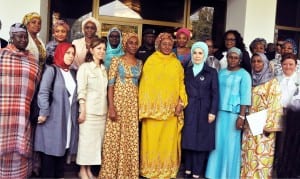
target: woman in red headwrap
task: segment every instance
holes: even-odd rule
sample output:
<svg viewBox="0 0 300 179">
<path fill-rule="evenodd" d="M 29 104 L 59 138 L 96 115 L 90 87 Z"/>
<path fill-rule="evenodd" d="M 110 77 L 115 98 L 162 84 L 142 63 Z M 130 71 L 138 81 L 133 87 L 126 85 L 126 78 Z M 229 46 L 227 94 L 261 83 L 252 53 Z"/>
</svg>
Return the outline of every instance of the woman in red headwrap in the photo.
<svg viewBox="0 0 300 179">
<path fill-rule="evenodd" d="M 173 49 L 173 53 L 174 52 L 184 68 L 187 67 L 187 66 L 191 60 L 191 50 L 188 46 L 188 42 L 189 42 L 191 36 L 191 32 L 186 28 L 180 28 L 176 33 L 176 48 Z"/>
<path fill-rule="evenodd" d="M 78 128 L 78 124 L 77 120 L 78 116 L 78 105 L 76 92 L 77 92 L 76 76 L 75 71 L 70 70 L 70 66 L 73 62 L 75 55 L 75 47 L 69 43 L 64 42 L 57 45 L 54 55 L 54 65 L 50 66 L 46 65 L 46 68 L 42 78 L 38 95 L 38 104 L 40 109 L 35 136 L 35 143 L 34 150 L 41 152 L 41 177 L 54 178 L 64 178 L 64 164 L 66 155 L 77 154 Z"/>
</svg>

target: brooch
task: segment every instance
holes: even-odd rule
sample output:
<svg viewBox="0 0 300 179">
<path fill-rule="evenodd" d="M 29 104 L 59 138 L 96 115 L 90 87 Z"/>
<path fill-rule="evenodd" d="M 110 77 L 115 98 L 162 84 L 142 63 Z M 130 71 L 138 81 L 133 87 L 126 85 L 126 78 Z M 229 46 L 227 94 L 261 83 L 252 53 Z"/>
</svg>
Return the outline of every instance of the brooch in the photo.
<svg viewBox="0 0 300 179">
<path fill-rule="evenodd" d="M 199 78 L 202 82 L 205 78 L 204 76 L 200 76 Z"/>
</svg>

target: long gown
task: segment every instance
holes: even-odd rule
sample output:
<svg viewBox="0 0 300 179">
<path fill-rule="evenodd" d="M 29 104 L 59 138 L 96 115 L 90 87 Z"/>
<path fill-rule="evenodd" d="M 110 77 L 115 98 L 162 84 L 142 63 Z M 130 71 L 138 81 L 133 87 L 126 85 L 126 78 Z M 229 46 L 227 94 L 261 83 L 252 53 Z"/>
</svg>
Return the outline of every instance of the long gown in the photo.
<svg viewBox="0 0 300 179">
<path fill-rule="evenodd" d="M 265 128 L 272 132 L 267 136 L 263 134 L 253 136 L 249 127 L 248 123 L 246 123 L 244 128 L 242 140 L 242 160 L 241 177 L 244 178 L 270 178 L 272 177 L 273 159 L 274 161 L 275 143 L 276 131 L 280 131 L 282 126 L 281 123 L 282 107 L 280 101 L 280 87 L 278 82 L 275 78 L 265 83 L 252 88 L 252 105 L 250 109 L 250 113 L 257 112 L 262 111 L 260 110 L 268 109 L 268 115 L 266 123 Z"/>
<path fill-rule="evenodd" d="M 230 71 L 226 69 L 222 69 L 219 73 L 219 87 L 220 91 L 219 110 L 218 115 L 216 121 L 216 144 L 215 149 L 210 154 L 208 161 L 206 172 L 206 178 L 211 178 L 215 179 L 224 178 L 239 178 L 240 174 L 241 152 L 241 130 L 236 129 L 236 120 L 238 117 L 240 110 L 240 105 L 251 105 L 251 78 L 248 72 L 242 68 L 236 71 Z"/>
<path fill-rule="evenodd" d="M 125 63 L 122 58 L 113 58 L 112 61 L 109 72 L 109 85 L 114 85 L 114 103 L 118 117 L 118 121 L 113 121 L 108 118 L 106 124 L 103 148 L 103 161 L 100 173 L 100 178 L 110 179 L 121 178 L 138 178 L 139 174 L 139 145 L 138 122 L 138 82 L 141 72 L 142 62 L 140 61 L 135 65 L 130 65 Z"/>
<path fill-rule="evenodd" d="M 176 178 L 177 173 L 180 165 L 181 151 L 181 131 L 183 124 L 183 115 L 178 117 L 174 115 L 176 106 L 180 97 L 185 106 L 187 103 L 187 96 L 185 91 L 184 78 L 184 72 L 182 66 L 174 53 L 167 55 L 165 55 L 158 51 L 156 51 L 148 58 L 143 68 L 143 74 L 140 81 L 139 98 L 139 117 L 142 121 L 141 154 L 140 158 L 141 164 L 140 174 L 145 177 L 150 178 Z"/>
</svg>

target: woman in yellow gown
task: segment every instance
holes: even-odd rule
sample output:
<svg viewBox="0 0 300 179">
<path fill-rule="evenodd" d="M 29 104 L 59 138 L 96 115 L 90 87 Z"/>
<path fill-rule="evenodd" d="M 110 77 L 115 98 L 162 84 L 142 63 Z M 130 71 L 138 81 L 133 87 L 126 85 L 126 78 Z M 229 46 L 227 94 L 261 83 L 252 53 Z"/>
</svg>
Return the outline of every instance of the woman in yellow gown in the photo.
<svg viewBox="0 0 300 179">
<path fill-rule="evenodd" d="M 167 33 L 161 33 L 157 38 L 155 44 L 156 48 L 156 52 L 149 56 L 143 68 L 139 91 L 139 118 L 142 122 L 141 148 L 140 165 L 140 175 L 149 178 L 176 178 L 177 173 L 180 165 L 181 151 L 180 147 L 181 139 L 181 130 L 183 126 L 183 109 L 187 104 L 187 97 L 184 82 L 184 71 L 180 63 L 180 62 L 172 51 L 174 41 L 171 34 Z"/>
</svg>

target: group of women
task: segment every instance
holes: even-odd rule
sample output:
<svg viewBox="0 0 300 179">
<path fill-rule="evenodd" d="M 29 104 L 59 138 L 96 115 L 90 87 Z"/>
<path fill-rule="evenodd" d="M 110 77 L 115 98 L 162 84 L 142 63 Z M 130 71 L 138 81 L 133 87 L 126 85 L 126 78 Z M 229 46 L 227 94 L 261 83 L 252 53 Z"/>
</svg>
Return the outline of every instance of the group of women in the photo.
<svg viewBox="0 0 300 179">
<path fill-rule="evenodd" d="M 85 179 L 95 178 L 91 170 L 91 165 L 101 165 L 99 178 L 139 178 L 139 174 L 146 178 L 176 178 L 182 159 L 185 177 L 199 178 L 203 175 L 208 178 L 245 178 L 249 177 L 266 178 L 272 177 L 272 172 L 275 149 L 276 132 L 281 131 L 283 127 L 282 120 L 289 119 L 281 117 L 299 112 L 299 76 L 296 71 L 297 59 L 296 54 L 284 53 L 281 60 L 283 75 L 278 78 L 274 77 L 274 67 L 262 51 L 254 51 L 250 59 L 241 36 L 236 30 L 227 31 L 224 36 L 224 45 L 214 54 L 221 64 L 219 72 L 207 64 L 208 48 L 206 42 L 194 42 L 190 49 L 186 47 L 191 35 L 188 29 L 183 28 L 178 30 L 176 35 L 177 41 L 174 49 L 175 40 L 170 33 L 160 33 L 155 40 L 156 51 L 143 63 L 135 57 L 138 48 L 139 40 L 136 33 L 122 33 L 116 28 L 111 28 L 106 39 L 97 37 L 99 22 L 91 16 L 82 22 L 84 37 L 70 43 L 66 41 L 69 27 L 64 21 L 60 20 L 53 25 L 53 40 L 48 43 L 45 49 L 43 43 L 37 35 L 41 26 L 41 17 L 36 13 L 28 13 L 22 22 L 27 26 L 29 43 L 27 47 L 34 54 L 41 71 L 42 76 L 38 91 L 38 105 L 40 109 L 34 136 L 34 151 L 38 152 L 41 160 L 41 177 L 63 178 L 65 160 L 76 156 L 76 163 L 80 166 L 79 177 Z M 262 133 L 254 136 L 245 115 L 258 112 L 267 109 L 266 123 Z M 298 176 L 294 169 L 298 161 L 289 162 L 293 157 L 288 158 L 278 157 L 278 176 Z M 288 150 L 293 143 L 295 136 L 290 134 L 287 129 L 294 126 L 288 120 L 283 137 L 289 139 L 281 146 Z M 299 149 L 292 153 L 299 156 Z M 285 173 L 285 165 L 291 172 Z M 139 130 L 139 120 L 142 126 Z M 299 135 L 295 129 L 294 134 Z"/>
</svg>

